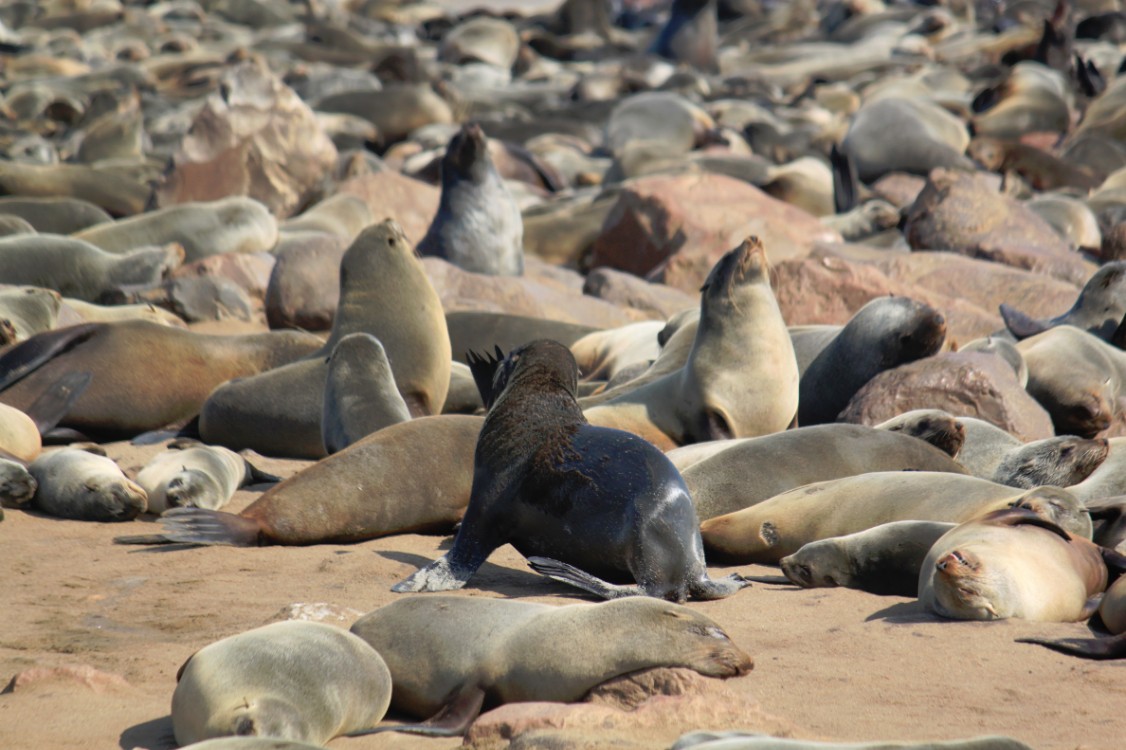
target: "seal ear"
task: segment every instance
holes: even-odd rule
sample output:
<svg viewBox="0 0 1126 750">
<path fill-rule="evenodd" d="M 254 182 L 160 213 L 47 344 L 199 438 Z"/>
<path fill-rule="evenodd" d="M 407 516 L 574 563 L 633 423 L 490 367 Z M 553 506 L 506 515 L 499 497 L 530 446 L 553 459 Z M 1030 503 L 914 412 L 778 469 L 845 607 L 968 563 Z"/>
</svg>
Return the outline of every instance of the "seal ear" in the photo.
<svg viewBox="0 0 1126 750">
<path fill-rule="evenodd" d="M 1004 303 L 999 306 L 1000 313 L 1008 330 L 1019 340 L 1030 337 L 1048 330 L 1048 326 Z"/>
</svg>

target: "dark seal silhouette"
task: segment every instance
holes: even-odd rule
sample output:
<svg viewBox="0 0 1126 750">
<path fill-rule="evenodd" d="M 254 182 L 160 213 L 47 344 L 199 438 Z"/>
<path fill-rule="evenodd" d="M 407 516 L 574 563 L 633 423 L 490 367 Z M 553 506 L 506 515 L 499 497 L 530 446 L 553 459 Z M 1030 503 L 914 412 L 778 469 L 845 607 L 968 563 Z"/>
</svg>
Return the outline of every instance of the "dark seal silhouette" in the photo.
<svg viewBox="0 0 1126 750">
<path fill-rule="evenodd" d="M 519 208 L 496 169 L 488 152 L 487 140 L 479 125 L 466 123 L 451 139 L 441 163 L 441 193 L 438 211 L 427 233 L 418 245 L 418 254 L 440 257 L 470 272 L 494 275 L 522 275 L 524 266 L 522 216 Z"/>
<path fill-rule="evenodd" d="M 654 446 L 632 433 L 589 425 L 576 401 L 577 367 L 571 352 L 559 342 L 539 339 L 498 358 L 471 357 L 470 366 L 489 412 L 476 446 L 473 484 L 469 504 L 450 552 L 393 587 L 395 592 L 438 591 L 462 588 L 493 550 L 508 542 L 527 557 L 535 570 L 604 598 L 645 595 L 673 600 L 722 598 L 750 584 L 737 574 L 715 582 L 707 577 L 697 516 L 685 483 L 671 462 Z M 615 585 L 600 578 L 627 580 L 631 575 L 637 585 Z"/>
</svg>

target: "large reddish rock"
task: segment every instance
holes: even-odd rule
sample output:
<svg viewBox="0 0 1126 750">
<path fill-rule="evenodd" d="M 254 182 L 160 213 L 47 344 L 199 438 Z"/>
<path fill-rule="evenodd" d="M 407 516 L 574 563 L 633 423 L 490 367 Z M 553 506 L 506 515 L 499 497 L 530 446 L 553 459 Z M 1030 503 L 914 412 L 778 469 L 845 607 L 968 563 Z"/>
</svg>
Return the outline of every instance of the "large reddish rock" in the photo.
<svg viewBox="0 0 1126 750">
<path fill-rule="evenodd" d="M 999 314 L 985 310 L 966 300 L 933 291 L 920 285 L 891 278 L 873 263 L 847 259 L 836 254 L 831 247 L 817 248 L 809 258 L 785 261 L 772 267 L 772 285 L 784 318 L 789 325 L 821 324 L 843 325 L 863 306 L 876 297 L 892 295 L 908 297 L 925 303 L 942 312 L 947 321 L 948 341 L 964 342 L 987 335 L 1004 327 Z"/>
<path fill-rule="evenodd" d="M 582 324 L 602 328 L 614 327 L 655 316 L 582 295 L 581 289 L 571 288 L 567 282 L 548 272 L 540 274 L 537 265 L 526 265 L 524 277 L 511 277 L 484 275 L 465 271 L 440 258 L 424 257 L 422 261 L 430 280 L 441 299 L 445 311 L 471 310 L 501 312 Z"/>
<path fill-rule="evenodd" d="M 289 217 L 309 200 L 315 189 L 334 166 L 338 152 L 309 107 L 262 63 L 252 61 L 239 65 L 225 74 L 219 91 L 209 96 L 174 156 L 162 183 L 155 190 L 155 202 L 160 207 L 192 201 L 209 201 L 233 195 L 247 195 L 265 204 L 276 217 Z"/>
<path fill-rule="evenodd" d="M 362 199 L 371 210 L 374 224 L 386 218 L 393 218 L 399 223 L 410 242 L 416 245 L 424 236 L 438 210 L 440 190 L 433 186 L 390 170 L 360 175 L 341 183 L 337 192 L 354 195 Z"/>
<path fill-rule="evenodd" d="M 976 417 L 992 423 L 1026 442 L 1050 437 L 1055 434 L 1050 416 L 1021 386 L 1010 364 L 992 353 L 967 351 L 942 353 L 886 371 L 876 376 L 855 395 L 840 415 L 839 421 L 874 425 L 911 410 L 924 408 L 944 410 L 955 416 Z"/>
<path fill-rule="evenodd" d="M 284 237 L 275 250 L 276 262 L 271 273 L 265 295 L 265 315 L 270 328 L 298 328 L 314 331 L 329 330 L 332 326 L 340 294 L 340 267 L 342 258 L 348 247 L 341 237 L 321 232 L 302 232 Z"/>
<path fill-rule="evenodd" d="M 628 273 L 608 268 L 598 268 L 588 273 L 583 286 L 583 293 L 601 299 L 620 305 L 650 313 L 662 318 L 668 318 L 686 309 L 699 307 L 698 295 L 690 295 L 678 289 L 662 284 L 649 282 Z"/>
<path fill-rule="evenodd" d="M 246 292 L 249 296 L 260 300 L 264 297 L 276 260 L 275 256 L 269 253 L 225 253 L 218 255 L 213 255 L 183 266 L 173 272 L 172 278 L 220 277 L 232 282 Z"/>
<path fill-rule="evenodd" d="M 476 750 L 511 748 L 549 748 L 563 750 L 610 746 L 621 750 L 664 750 L 684 733 L 706 727 L 737 727 L 780 737 L 793 737 L 799 731 L 789 722 L 766 713 L 755 700 L 739 694 L 719 680 L 702 676 L 692 670 L 677 668 L 658 668 L 616 678 L 592 690 L 583 703 L 571 704 L 536 702 L 506 704 L 479 717 L 467 733 L 464 747 Z"/>
<path fill-rule="evenodd" d="M 990 176 L 958 170 L 936 169 L 931 173 L 925 186 L 907 214 L 906 237 L 913 250 L 948 250 L 1045 274 L 1081 285 L 1094 271 L 1095 266 L 1070 249 L 1066 243 L 1045 220 L 1018 201 L 999 192 Z"/>
<path fill-rule="evenodd" d="M 751 235 L 759 236 L 772 263 L 806 256 L 817 241 L 840 241 L 840 235 L 807 212 L 773 198 L 744 181 L 718 174 L 655 175 L 631 181 L 623 187 L 592 249 L 592 267 L 606 266 L 647 277 L 695 295 L 718 258 Z"/>
</svg>

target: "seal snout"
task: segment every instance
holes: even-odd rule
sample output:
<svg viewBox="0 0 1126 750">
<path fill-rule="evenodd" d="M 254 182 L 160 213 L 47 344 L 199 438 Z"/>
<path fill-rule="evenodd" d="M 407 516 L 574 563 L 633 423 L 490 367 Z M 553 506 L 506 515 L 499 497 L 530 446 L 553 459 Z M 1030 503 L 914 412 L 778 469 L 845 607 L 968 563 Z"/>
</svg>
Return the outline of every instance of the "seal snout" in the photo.
<svg viewBox="0 0 1126 750">
<path fill-rule="evenodd" d="M 950 552 L 936 561 L 935 566 L 938 571 L 947 575 L 954 576 L 960 575 L 973 570 L 978 566 L 964 553 L 959 550 L 955 550 Z"/>
</svg>

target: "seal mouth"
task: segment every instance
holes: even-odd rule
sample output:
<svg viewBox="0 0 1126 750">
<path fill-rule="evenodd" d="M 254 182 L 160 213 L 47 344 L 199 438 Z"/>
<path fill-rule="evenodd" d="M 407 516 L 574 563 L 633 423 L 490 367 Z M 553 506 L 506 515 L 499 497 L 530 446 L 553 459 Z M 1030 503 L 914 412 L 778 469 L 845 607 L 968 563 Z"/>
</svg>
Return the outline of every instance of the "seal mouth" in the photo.
<svg viewBox="0 0 1126 750">
<path fill-rule="evenodd" d="M 954 550 L 939 559 L 935 564 L 936 570 L 945 575 L 952 576 L 958 576 L 967 574 L 978 569 L 978 564 L 960 550 Z"/>
</svg>

